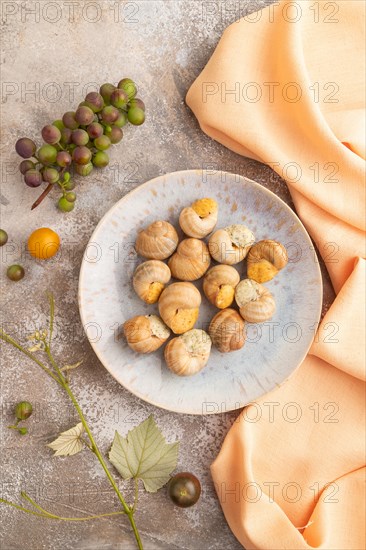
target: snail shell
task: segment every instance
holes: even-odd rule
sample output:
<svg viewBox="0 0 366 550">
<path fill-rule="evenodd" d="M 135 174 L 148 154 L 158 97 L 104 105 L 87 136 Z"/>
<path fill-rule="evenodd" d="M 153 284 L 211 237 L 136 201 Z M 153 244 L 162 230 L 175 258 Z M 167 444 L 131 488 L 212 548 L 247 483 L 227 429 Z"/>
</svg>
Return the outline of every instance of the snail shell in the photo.
<svg viewBox="0 0 366 550">
<path fill-rule="evenodd" d="M 208 245 L 211 256 L 217 261 L 224 264 L 233 265 L 238 263 L 245 258 L 250 248 L 256 240 L 253 234 L 246 226 L 234 224 L 223 229 L 220 229 L 214 232 L 212 236 L 210 237 Z"/>
<path fill-rule="evenodd" d="M 163 320 L 171 329 L 176 334 L 182 334 L 192 329 L 198 318 L 201 301 L 201 295 L 197 288 L 192 283 L 186 282 L 178 282 L 170 285 L 163 290 L 158 303 L 159 313 Z"/>
<path fill-rule="evenodd" d="M 214 228 L 217 222 L 218 214 L 218 207 L 217 203 L 214 199 L 204 198 L 194 202 L 191 206 L 184 208 L 181 213 L 179 219 L 179 223 L 181 228 L 186 235 L 196 238 L 202 238 L 208 235 Z"/>
<path fill-rule="evenodd" d="M 176 231 L 170 223 L 166 221 L 155 221 L 146 228 L 140 231 L 137 236 L 135 247 L 137 253 L 146 258 L 161 260 L 168 258 L 175 250 L 178 244 L 178 236 Z"/>
<path fill-rule="evenodd" d="M 247 321 L 251 323 L 259 323 L 270 319 L 274 314 L 276 307 L 273 295 L 262 285 L 251 279 L 245 279 L 238 284 L 235 290 L 235 299 L 240 311 L 240 315 Z"/>
<path fill-rule="evenodd" d="M 148 260 L 137 267 L 133 276 L 133 287 L 138 296 L 145 302 L 149 304 L 152 304 L 158 301 L 159 297 L 165 286 L 169 281 L 171 277 L 171 273 L 169 267 L 161 261 L 157 260 Z"/>
<path fill-rule="evenodd" d="M 288 257 L 286 249 L 281 243 L 273 240 L 262 240 L 255 244 L 250 250 L 247 259 L 247 273 L 249 278 L 254 280 L 259 283 L 266 282 L 270 280 L 282 269 L 288 264 Z"/>
<path fill-rule="evenodd" d="M 207 270 L 210 264 L 210 256 L 207 246 L 203 241 L 193 238 L 183 239 L 178 246 L 177 250 L 169 260 L 168 263 L 171 273 L 173 277 L 185 281 L 192 281 L 201 278 Z"/>
<path fill-rule="evenodd" d="M 205 331 L 197 329 L 193 329 L 178 337 L 172 339 L 165 348 L 164 353 L 165 359 L 168 367 L 171 371 L 180 376 L 188 376 L 193 375 L 202 370 L 208 361 L 211 349 L 211 338 Z"/>
<path fill-rule="evenodd" d="M 168 328 L 158 316 L 154 315 L 147 315 L 145 316 L 136 316 L 126 321 L 123 326 L 124 333 L 129 347 L 136 352 L 143 353 L 149 353 L 158 349 L 170 336 L 170 332 Z"/>
<path fill-rule="evenodd" d="M 245 341 L 245 335 L 244 331 L 245 325 L 244 321 L 237 311 L 229 308 L 218 312 L 211 321 L 209 328 L 209 334 L 212 340 L 213 345 L 221 352 L 229 352 L 241 349 L 244 345 Z"/>
<path fill-rule="evenodd" d="M 217 265 L 208 270 L 203 281 L 203 290 L 207 298 L 212 304 L 221 309 L 229 307 L 233 303 L 235 292 L 235 288 L 240 281 L 240 277 L 238 272 L 235 268 L 228 265 Z"/>
</svg>

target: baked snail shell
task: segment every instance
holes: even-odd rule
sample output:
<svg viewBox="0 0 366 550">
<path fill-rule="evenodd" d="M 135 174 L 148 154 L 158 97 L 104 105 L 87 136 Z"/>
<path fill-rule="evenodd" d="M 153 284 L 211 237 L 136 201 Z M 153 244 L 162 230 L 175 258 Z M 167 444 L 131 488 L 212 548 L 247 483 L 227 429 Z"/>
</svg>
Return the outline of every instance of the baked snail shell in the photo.
<svg viewBox="0 0 366 550">
<path fill-rule="evenodd" d="M 212 340 L 213 345 L 221 352 L 225 353 L 241 349 L 245 343 L 245 324 L 243 319 L 238 312 L 231 308 L 227 308 L 217 313 L 212 320 L 209 326 L 209 334 Z"/>
<path fill-rule="evenodd" d="M 240 311 L 240 315 L 247 321 L 251 323 L 259 323 L 267 320 L 271 318 L 275 312 L 276 307 L 274 297 L 267 288 L 253 280 L 249 279 L 245 279 L 238 284 L 235 290 L 235 299 Z"/>
<path fill-rule="evenodd" d="M 174 227 L 168 221 L 156 221 L 149 225 L 147 228 L 143 229 L 138 233 L 135 245 L 136 252 L 145 258 L 161 260 L 168 258 L 175 250 L 178 244 L 178 235 Z"/>
<path fill-rule="evenodd" d="M 237 264 L 245 258 L 250 248 L 256 240 L 253 234 L 246 226 L 242 225 L 234 224 L 223 229 L 219 229 L 212 234 L 209 240 L 208 246 L 211 256 L 220 263 L 230 265 Z"/>
<path fill-rule="evenodd" d="M 180 376 L 190 376 L 199 372 L 207 364 L 211 349 L 211 338 L 205 331 L 198 329 L 193 329 L 180 336 L 169 341 L 164 351 L 165 360 L 168 367 L 171 371 Z"/>
<path fill-rule="evenodd" d="M 247 259 L 247 274 L 249 278 L 259 283 L 266 282 L 270 280 L 282 269 L 288 264 L 288 257 L 286 249 L 281 243 L 273 240 L 262 240 L 255 244 L 250 250 Z"/>
<path fill-rule="evenodd" d="M 149 304 L 152 304 L 157 302 L 165 286 L 169 281 L 171 277 L 171 273 L 169 267 L 161 261 L 157 260 L 149 260 L 139 265 L 136 269 L 133 276 L 133 287 L 138 296 L 145 302 Z"/>
<path fill-rule="evenodd" d="M 207 246 L 203 241 L 193 238 L 183 239 L 178 246 L 177 250 L 169 260 L 168 263 L 171 273 L 173 277 L 185 281 L 191 281 L 196 280 L 202 277 L 209 267 L 211 260 Z"/>
<path fill-rule="evenodd" d="M 234 267 L 222 264 L 224 265 L 217 265 L 208 270 L 203 281 L 203 290 L 206 297 L 212 304 L 221 309 L 229 307 L 234 300 L 235 288 L 240 281 L 240 277 L 238 271 Z"/>
<path fill-rule="evenodd" d="M 214 228 L 217 222 L 218 214 L 218 206 L 216 200 L 209 198 L 204 198 L 196 201 L 190 206 L 183 209 L 180 215 L 179 220 L 180 227 L 186 235 L 196 238 L 202 238 L 208 235 Z"/>
<path fill-rule="evenodd" d="M 126 321 L 123 326 L 123 330 L 129 347 L 134 351 L 140 353 L 150 353 L 158 349 L 170 336 L 170 332 L 168 328 L 158 316 L 154 315 L 147 315 L 145 316 L 136 316 Z"/>
<path fill-rule="evenodd" d="M 198 289 L 190 282 L 178 282 L 170 285 L 163 290 L 158 303 L 159 311 L 161 317 L 168 327 L 176 334 L 182 334 L 192 329 L 198 318 L 201 301 L 201 295 Z"/>
</svg>

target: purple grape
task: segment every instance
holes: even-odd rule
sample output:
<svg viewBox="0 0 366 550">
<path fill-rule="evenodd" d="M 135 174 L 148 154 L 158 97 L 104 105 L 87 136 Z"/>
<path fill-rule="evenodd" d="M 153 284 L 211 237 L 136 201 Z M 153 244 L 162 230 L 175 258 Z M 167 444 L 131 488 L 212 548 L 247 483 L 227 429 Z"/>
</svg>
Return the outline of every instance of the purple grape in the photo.
<svg viewBox="0 0 366 550">
<path fill-rule="evenodd" d="M 60 167 L 66 167 L 71 164 L 72 160 L 72 158 L 70 154 L 66 151 L 61 151 L 57 153 L 56 161 L 57 163 Z"/>
<path fill-rule="evenodd" d="M 102 113 L 102 119 L 105 123 L 109 124 L 113 124 L 118 118 L 120 114 L 119 110 L 115 107 L 111 105 L 103 108 Z"/>
<path fill-rule="evenodd" d="M 19 168 L 20 172 L 24 175 L 27 171 L 35 168 L 35 164 L 32 161 L 28 160 L 24 160 L 20 163 Z"/>
<path fill-rule="evenodd" d="M 119 109 L 123 109 L 127 105 L 129 98 L 126 92 L 122 89 L 116 89 L 116 90 L 112 92 L 110 100 L 111 104 L 115 107 Z"/>
<path fill-rule="evenodd" d="M 114 125 L 120 128 L 124 126 L 127 122 L 127 115 L 125 112 L 121 111 L 116 121 L 114 121 Z"/>
<path fill-rule="evenodd" d="M 118 127 L 114 125 L 105 130 L 105 134 L 110 140 L 112 144 L 114 144 L 118 143 L 122 140 L 123 136 L 123 131 Z"/>
<path fill-rule="evenodd" d="M 35 169 L 30 169 L 32 170 L 28 170 L 24 176 L 24 180 L 27 185 L 31 187 L 38 187 L 42 182 L 42 175 L 39 171 Z"/>
<path fill-rule="evenodd" d="M 77 110 L 75 114 L 75 118 L 79 125 L 87 125 L 91 124 L 94 120 L 94 114 L 92 110 L 88 107 L 86 106 L 82 106 L 77 108 Z"/>
<path fill-rule="evenodd" d="M 61 138 L 61 133 L 59 129 L 55 126 L 51 125 L 46 125 L 42 130 L 42 137 L 45 142 L 49 144 L 55 144 L 59 142 Z"/>
<path fill-rule="evenodd" d="M 89 161 L 86 165 L 76 164 L 75 169 L 77 173 L 78 174 L 82 176 L 87 176 L 92 172 L 93 168 L 93 164 L 90 162 Z"/>
<path fill-rule="evenodd" d="M 59 180 L 59 172 L 54 168 L 47 168 L 45 169 L 44 169 L 42 174 L 43 180 L 47 182 L 48 183 L 54 184 L 55 183 Z"/>
<path fill-rule="evenodd" d="M 71 138 L 73 143 L 79 146 L 86 145 L 89 141 L 89 136 L 87 132 L 85 130 L 81 129 L 77 129 L 72 132 L 72 134 Z"/>
<path fill-rule="evenodd" d="M 66 128 L 66 127 L 61 130 L 61 144 L 66 145 L 70 144 L 71 142 L 72 131 L 70 128 Z"/>
<path fill-rule="evenodd" d="M 144 111 L 145 111 L 145 105 L 143 101 L 139 98 L 134 98 L 130 100 L 129 105 L 131 107 L 138 107 Z"/>
<path fill-rule="evenodd" d="M 95 113 L 100 112 L 104 106 L 104 101 L 102 95 L 96 92 L 91 92 L 86 95 L 85 101 L 86 105 Z"/>
<path fill-rule="evenodd" d="M 33 157 L 36 151 L 36 145 L 31 139 L 27 138 L 21 138 L 16 142 L 15 149 L 19 156 L 26 159 Z"/>
<path fill-rule="evenodd" d="M 77 129 L 79 125 L 75 118 L 75 112 L 71 111 L 69 111 L 64 114 L 62 118 L 62 121 L 65 127 L 70 129 L 72 130 Z"/>
<path fill-rule="evenodd" d="M 111 95 L 116 88 L 113 84 L 109 83 L 104 83 L 100 88 L 100 93 L 106 103 L 110 103 L 110 99 Z"/>
<path fill-rule="evenodd" d="M 96 122 L 94 122 L 88 126 L 87 129 L 88 134 L 91 139 L 94 139 L 103 135 L 104 129 L 102 125 Z"/>
<path fill-rule="evenodd" d="M 92 157 L 92 155 L 91 150 L 84 146 L 79 146 L 74 149 L 73 154 L 73 160 L 74 160 L 76 164 L 85 165 L 89 163 Z"/>
</svg>

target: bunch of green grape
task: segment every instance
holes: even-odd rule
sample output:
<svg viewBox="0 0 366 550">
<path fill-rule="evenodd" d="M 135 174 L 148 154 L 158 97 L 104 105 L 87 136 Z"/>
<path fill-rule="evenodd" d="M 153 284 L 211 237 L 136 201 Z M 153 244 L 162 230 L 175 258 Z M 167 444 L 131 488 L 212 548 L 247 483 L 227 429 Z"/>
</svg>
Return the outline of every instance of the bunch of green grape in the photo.
<svg viewBox="0 0 366 550">
<path fill-rule="evenodd" d="M 48 184 L 47 191 L 54 187 L 58 187 L 62 194 L 58 201 L 58 207 L 61 211 L 68 212 L 74 209 L 76 194 L 72 191 L 75 183 L 71 180 L 70 171 L 74 171 L 81 176 L 88 176 L 95 168 L 102 168 L 107 166 L 109 162 L 107 151 L 111 145 L 120 142 L 123 136 L 122 128 L 128 122 L 137 126 L 143 124 L 145 117 L 145 106 L 143 101 L 136 97 L 137 89 L 136 85 L 130 78 L 124 78 L 115 86 L 109 83 L 103 84 L 98 92 L 91 92 L 87 94 L 84 101 L 80 103 L 76 111 L 66 112 L 61 119 L 55 121 L 42 129 L 42 137 L 45 143 L 39 149 L 30 138 L 22 138 L 18 140 L 15 147 L 18 154 L 24 159 L 20 164 L 20 171 L 24 176 L 25 183 L 31 187 L 38 187 L 44 182 Z"/>
</svg>

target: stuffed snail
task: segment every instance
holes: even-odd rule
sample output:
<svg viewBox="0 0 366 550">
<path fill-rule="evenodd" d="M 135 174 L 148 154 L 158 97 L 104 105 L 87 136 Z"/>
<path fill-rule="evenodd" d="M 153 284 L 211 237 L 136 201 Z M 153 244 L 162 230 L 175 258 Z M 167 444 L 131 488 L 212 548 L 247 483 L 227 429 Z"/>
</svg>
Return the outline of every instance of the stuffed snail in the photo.
<svg viewBox="0 0 366 550">
<path fill-rule="evenodd" d="M 190 282 L 178 282 L 170 285 L 163 290 L 158 303 L 159 311 L 161 317 L 168 327 L 176 334 L 182 334 L 193 328 L 198 318 L 201 301 L 201 295 L 198 289 Z"/>
<path fill-rule="evenodd" d="M 142 230 L 138 233 L 135 245 L 136 252 L 145 258 L 161 260 L 168 258 L 175 250 L 178 244 L 178 236 L 176 230 L 169 222 L 163 221 L 155 221 L 146 228 Z"/>
<path fill-rule="evenodd" d="M 241 349 L 245 343 L 245 324 L 243 319 L 238 312 L 230 308 L 219 311 L 214 317 L 209 326 L 209 332 L 213 345 L 221 352 L 225 353 L 235 351 Z"/>
<path fill-rule="evenodd" d="M 247 259 L 247 274 L 249 278 L 259 283 L 266 282 L 270 280 L 282 269 L 288 264 L 288 257 L 286 249 L 283 245 L 276 241 L 272 240 L 262 240 L 255 244 L 250 250 Z"/>
<path fill-rule="evenodd" d="M 170 336 L 170 332 L 168 328 L 157 315 L 148 315 L 144 316 L 140 316 L 136 316 L 126 321 L 123 326 L 123 330 L 129 347 L 136 352 L 143 353 L 149 353 L 158 349 Z"/>
<path fill-rule="evenodd" d="M 212 304 L 221 309 L 229 307 L 234 300 L 235 288 L 241 279 L 238 272 L 234 267 L 227 265 L 216 265 L 206 272 L 203 282 L 203 290 L 206 297 Z"/>
<path fill-rule="evenodd" d="M 179 217 L 179 224 L 184 233 L 189 236 L 200 239 L 208 235 L 214 228 L 217 222 L 218 214 L 218 206 L 216 200 L 209 198 L 204 198 L 194 202 L 192 205 L 183 209 Z"/>
<path fill-rule="evenodd" d="M 197 329 L 193 329 L 178 337 L 176 337 L 169 341 L 164 351 L 164 355 L 167 366 L 171 371 L 180 376 L 190 376 L 195 374 L 204 368 L 208 361 L 211 349 L 211 338 L 205 331 Z"/>
<path fill-rule="evenodd" d="M 273 315 L 276 308 L 274 299 L 271 293 L 262 285 L 251 279 L 245 279 L 238 284 L 235 290 L 235 299 L 240 311 L 240 315 L 247 321 L 251 323 L 259 323 L 270 319 Z"/>
<path fill-rule="evenodd" d="M 185 281 L 191 281 L 196 280 L 202 277 L 209 267 L 211 260 L 207 246 L 203 241 L 193 238 L 183 239 L 178 246 L 177 250 L 169 260 L 168 265 L 171 271 L 172 277 Z"/>
<path fill-rule="evenodd" d="M 233 265 L 238 263 L 244 259 L 255 240 L 253 233 L 245 226 L 243 225 L 234 224 L 223 229 L 220 229 L 214 232 L 210 237 L 208 245 L 211 256 L 220 263 L 229 265 Z"/>
<path fill-rule="evenodd" d="M 139 265 L 136 269 L 133 276 L 133 286 L 136 293 L 142 300 L 148 304 L 152 304 L 157 302 L 165 286 L 169 281 L 171 277 L 171 273 L 169 267 L 161 261 L 157 260 L 149 260 Z"/>
</svg>

